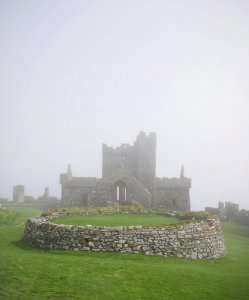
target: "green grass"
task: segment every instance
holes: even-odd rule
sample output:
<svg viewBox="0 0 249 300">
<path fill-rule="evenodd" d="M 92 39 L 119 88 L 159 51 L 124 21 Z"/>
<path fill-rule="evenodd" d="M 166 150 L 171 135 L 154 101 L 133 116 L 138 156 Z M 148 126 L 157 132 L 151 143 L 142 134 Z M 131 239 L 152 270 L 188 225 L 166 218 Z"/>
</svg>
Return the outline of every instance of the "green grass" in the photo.
<svg viewBox="0 0 249 300">
<path fill-rule="evenodd" d="M 20 207 L 14 207 L 16 208 L 8 209 L 4 208 L 0 208 L 0 226 L 2 227 L 6 226 L 23 225 L 28 217 L 36 214 L 40 215 L 41 211 L 36 210 L 36 209 Z"/>
<path fill-rule="evenodd" d="M 146 225 L 157 226 L 169 224 L 174 224 L 179 223 L 179 220 L 175 218 L 162 216 L 162 215 L 145 214 L 141 215 L 133 214 L 116 214 L 112 215 L 87 215 L 83 216 L 75 215 L 60 217 L 53 220 L 54 223 L 59 224 L 74 225 L 81 226 L 86 225 L 103 226 L 116 227 L 114 226 Z"/>
<path fill-rule="evenodd" d="M 150 299 L 154 300 L 169 299 L 249 299 L 249 227 L 240 226 L 227 222 L 224 226 L 226 243 L 228 248 L 228 255 L 222 259 L 214 260 L 204 260 L 194 261 L 169 257 L 134 255 L 115 253 L 98 253 L 76 252 L 53 250 L 46 251 L 29 247 L 22 242 L 23 230 L 23 225 L 0 227 L 0 299 L 9 300 L 62 299 L 109 299 L 135 299 Z M 40 212 L 32 210 L 25 211 L 19 211 L 23 220 L 29 215 L 36 215 Z"/>
</svg>

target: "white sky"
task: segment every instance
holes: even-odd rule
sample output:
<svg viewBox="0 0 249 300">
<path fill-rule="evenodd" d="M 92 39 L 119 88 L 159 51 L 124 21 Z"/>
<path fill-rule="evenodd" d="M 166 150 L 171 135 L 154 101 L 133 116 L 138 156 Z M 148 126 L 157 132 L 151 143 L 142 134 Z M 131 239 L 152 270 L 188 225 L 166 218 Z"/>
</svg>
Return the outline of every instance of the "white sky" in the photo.
<svg viewBox="0 0 249 300">
<path fill-rule="evenodd" d="M 74 176 L 101 176 L 101 144 L 106 143 L 111 146 L 118 146 L 122 143 L 133 143 L 139 131 L 153 131 L 157 133 L 157 175 L 167 177 L 179 176 L 181 164 L 185 165 L 185 174 L 192 179 L 191 199 L 192 209 L 198 210 L 208 206 L 217 206 L 218 201 L 231 201 L 240 204 L 240 208 L 249 209 L 249 4 L 248 0 L 170 1 L 144 0 L 54 1 L 0 1 L 0 134 L 1 138 L 0 157 L 0 197 L 12 198 L 12 185 L 25 184 L 25 195 L 42 196 L 45 186 L 49 186 L 51 195 L 60 197 L 59 174 L 66 171 L 67 164 L 71 163 Z"/>
</svg>

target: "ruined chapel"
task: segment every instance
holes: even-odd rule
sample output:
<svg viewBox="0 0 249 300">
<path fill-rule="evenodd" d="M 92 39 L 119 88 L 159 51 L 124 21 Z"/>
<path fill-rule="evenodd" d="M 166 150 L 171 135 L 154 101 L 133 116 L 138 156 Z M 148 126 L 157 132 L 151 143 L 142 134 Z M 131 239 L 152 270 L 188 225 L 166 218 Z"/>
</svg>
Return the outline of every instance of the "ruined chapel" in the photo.
<svg viewBox="0 0 249 300">
<path fill-rule="evenodd" d="M 105 144 L 102 145 L 102 178 L 88 177 L 73 177 L 70 164 L 66 173 L 60 175 L 62 207 L 68 207 L 91 206 L 102 206 L 111 205 L 115 203 L 124 204 L 130 204 L 134 201 L 141 203 L 145 207 L 166 208 L 170 210 L 183 211 L 190 211 L 190 201 L 189 190 L 191 187 L 191 179 L 184 176 L 184 169 L 182 165 L 179 178 L 160 178 L 156 177 L 156 133 L 149 133 L 147 136 L 144 132 L 140 132 L 133 145 L 123 144 L 116 148 L 110 147 Z"/>
</svg>

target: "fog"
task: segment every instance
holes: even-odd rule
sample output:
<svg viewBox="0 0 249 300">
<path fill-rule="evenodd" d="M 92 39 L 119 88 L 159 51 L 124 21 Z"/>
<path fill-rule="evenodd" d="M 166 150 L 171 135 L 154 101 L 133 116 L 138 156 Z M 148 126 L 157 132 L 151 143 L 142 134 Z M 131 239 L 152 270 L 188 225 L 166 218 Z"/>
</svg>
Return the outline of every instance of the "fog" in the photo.
<svg viewBox="0 0 249 300">
<path fill-rule="evenodd" d="M 249 8 L 249 2 L 241 0 L 187 1 L 49 1 L 0 1 L 0 82 L 0 133 L 1 137 L 0 158 L 0 197 L 7 197 L 12 200 L 12 185 L 25 184 L 25 194 L 36 197 L 42 195 L 45 187 L 50 186 L 50 195 L 60 197 L 59 174 L 66 171 L 67 164 L 71 163 L 74 176 L 101 176 L 101 144 L 106 143 L 111 146 L 118 146 L 122 143 L 132 144 L 140 131 L 157 132 L 157 177 L 179 177 L 181 164 L 185 165 L 185 175 L 193 180 L 190 193 L 192 210 L 200 210 L 207 206 L 217 206 L 218 201 L 231 201 L 240 204 L 240 208 L 249 209 Z"/>
</svg>

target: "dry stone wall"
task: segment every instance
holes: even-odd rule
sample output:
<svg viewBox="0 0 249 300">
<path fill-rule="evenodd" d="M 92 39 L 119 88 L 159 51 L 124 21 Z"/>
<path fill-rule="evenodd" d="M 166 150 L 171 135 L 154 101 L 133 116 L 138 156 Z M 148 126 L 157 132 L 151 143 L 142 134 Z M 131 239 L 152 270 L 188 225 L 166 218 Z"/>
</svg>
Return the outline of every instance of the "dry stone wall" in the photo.
<svg viewBox="0 0 249 300">
<path fill-rule="evenodd" d="M 109 227 L 97 227 L 89 225 L 85 226 L 61 225 L 51 223 L 48 218 L 40 217 L 28 219 L 25 227 L 24 238 L 25 242 L 32 246 L 47 249 L 59 249 L 79 251 L 125 252 L 138 254 L 172 256 L 194 259 L 200 259 L 202 258 L 211 259 L 220 257 L 226 254 L 224 239 L 219 221 L 214 219 L 197 223 L 186 224 L 182 225 L 170 225 L 159 227 L 129 226 Z"/>
</svg>

